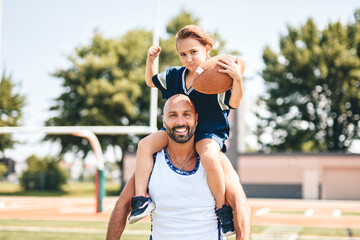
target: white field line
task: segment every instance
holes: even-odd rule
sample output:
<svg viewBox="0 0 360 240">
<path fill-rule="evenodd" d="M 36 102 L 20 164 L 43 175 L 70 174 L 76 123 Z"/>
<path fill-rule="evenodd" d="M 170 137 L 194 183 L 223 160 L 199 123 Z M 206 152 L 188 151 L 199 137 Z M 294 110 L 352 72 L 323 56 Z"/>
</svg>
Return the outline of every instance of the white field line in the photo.
<svg viewBox="0 0 360 240">
<path fill-rule="evenodd" d="M 252 233 L 252 240 L 325 240 L 323 239 L 330 240 L 349 240 L 349 237 L 343 237 L 321 236 L 315 236 L 301 235 L 299 236 L 295 233 L 286 232 L 285 228 L 283 232 L 279 229 L 283 228 L 279 226 L 272 229 L 276 228 L 281 231 L 274 233 L 265 233 L 266 229 L 263 233 Z M 67 228 L 45 227 L 32 227 L 10 226 L 0 226 L 0 231 L 16 231 L 39 232 L 52 232 L 75 233 L 81 233 L 102 234 L 106 234 L 106 230 L 100 229 L 76 228 Z M 125 230 L 122 234 L 133 235 L 150 235 L 151 232 L 146 230 Z M 352 240 L 360 240 L 360 237 L 351 237 Z"/>
<path fill-rule="evenodd" d="M 305 212 L 305 216 L 307 217 L 311 217 L 314 213 L 314 210 L 310 208 L 311 209 L 307 209 Z"/>
<path fill-rule="evenodd" d="M 35 227 L 15 226 L 0 226 L 0 230 L 15 231 L 19 231 L 38 232 L 63 232 L 78 233 L 76 232 L 85 233 L 85 232 L 92 233 L 102 233 L 100 234 L 106 233 L 106 231 L 101 229 L 95 229 L 79 228 L 75 228 L 47 227 Z"/>
<path fill-rule="evenodd" d="M 255 216 L 260 216 L 264 215 L 269 212 L 270 212 L 271 209 L 268 207 L 264 207 L 266 208 L 262 208 L 258 210 L 255 212 Z"/>
<path fill-rule="evenodd" d="M 17 231 L 38 232 L 53 232 L 74 233 L 85 233 L 102 234 L 106 234 L 106 230 L 100 229 L 80 228 L 73 228 L 43 227 L 33 227 L 13 226 L 0 226 L 0 231 Z M 151 232 L 146 230 L 124 230 L 123 234 L 132 235 L 150 235 Z"/>
<path fill-rule="evenodd" d="M 333 217 L 337 218 L 341 216 L 342 212 L 341 214 L 341 210 L 337 209 L 335 209 L 332 214 L 333 216 Z"/>
<path fill-rule="evenodd" d="M 95 208 L 91 206 L 92 207 L 75 207 L 63 208 L 59 208 L 58 211 L 60 213 L 93 213 Z"/>
<path fill-rule="evenodd" d="M 258 233 L 252 233 L 252 240 L 291 240 L 289 239 L 296 240 L 350 240 L 348 239 L 355 240 L 360 240 L 360 237 L 346 237 L 326 236 L 322 236 L 306 235 L 288 234 L 282 234 Z M 296 235 L 296 238 L 294 238 L 295 236 Z"/>
<path fill-rule="evenodd" d="M 252 239 L 257 240 L 268 239 L 287 240 L 297 240 L 298 238 L 298 234 L 302 229 L 302 227 L 296 226 L 271 226 L 267 228 L 260 234 L 255 238 Z"/>
</svg>

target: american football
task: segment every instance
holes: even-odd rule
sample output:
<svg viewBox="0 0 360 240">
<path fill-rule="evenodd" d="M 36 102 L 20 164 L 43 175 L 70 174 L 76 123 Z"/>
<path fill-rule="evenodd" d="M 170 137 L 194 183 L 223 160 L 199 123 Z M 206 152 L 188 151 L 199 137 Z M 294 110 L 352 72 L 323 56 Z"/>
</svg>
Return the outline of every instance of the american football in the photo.
<svg viewBox="0 0 360 240">
<path fill-rule="evenodd" d="M 227 58 L 232 59 L 235 61 L 237 57 L 230 55 L 219 55 L 209 59 L 201 64 L 195 72 L 193 84 L 193 88 L 199 92 L 207 94 L 215 94 L 219 93 L 224 92 L 232 88 L 232 84 L 233 80 L 228 74 L 217 71 L 224 68 L 217 64 L 220 58 Z M 245 64 L 243 60 L 239 59 L 241 66 L 241 73 L 243 74 L 245 70 Z"/>
</svg>

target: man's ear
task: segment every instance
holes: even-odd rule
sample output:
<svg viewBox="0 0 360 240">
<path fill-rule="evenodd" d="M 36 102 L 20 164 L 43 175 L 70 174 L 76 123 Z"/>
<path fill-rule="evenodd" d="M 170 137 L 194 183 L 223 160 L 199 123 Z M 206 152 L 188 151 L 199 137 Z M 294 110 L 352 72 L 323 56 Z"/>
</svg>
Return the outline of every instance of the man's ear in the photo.
<svg viewBox="0 0 360 240">
<path fill-rule="evenodd" d="M 198 113 L 195 114 L 196 121 L 195 126 L 197 126 L 198 122 Z"/>
<path fill-rule="evenodd" d="M 162 115 L 162 119 L 163 127 L 166 128 L 165 124 L 164 115 Z"/>
</svg>

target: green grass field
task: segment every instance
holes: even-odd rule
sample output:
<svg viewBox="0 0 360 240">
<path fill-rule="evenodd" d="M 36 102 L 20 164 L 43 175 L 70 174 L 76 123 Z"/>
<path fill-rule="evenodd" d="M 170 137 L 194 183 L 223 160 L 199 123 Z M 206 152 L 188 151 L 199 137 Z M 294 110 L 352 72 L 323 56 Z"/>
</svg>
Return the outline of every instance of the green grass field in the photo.
<svg viewBox="0 0 360 240">
<path fill-rule="evenodd" d="M 65 240 L 92 240 L 105 239 L 107 226 L 107 222 L 82 221 L 36 220 L 0 220 L 0 240 L 11 240 L 16 239 L 39 240 L 54 239 Z M 321 228 L 303 227 L 297 232 L 299 240 L 303 236 L 322 236 L 318 239 L 326 239 L 326 237 L 347 237 L 348 233 L 347 229 L 333 228 Z M 150 223 L 139 222 L 135 224 L 127 226 L 121 239 L 124 240 L 145 240 L 149 239 L 150 227 Z M 256 235 L 256 239 L 261 239 L 261 236 L 255 234 L 260 234 L 268 228 L 267 226 L 253 226 L 252 232 Z M 352 229 L 353 237 L 360 237 L 360 229 Z M 235 239 L 232 235 L 228 240 L 233 240 Z M 276 226 L 280 231 L 281 226 Z"/>
<path fill-rule="evenodd" d="M 304 215 L 305 213 L 304 209 L 303 211 L 298 211 L 292 210 L 294 211 L 287 210 L 289 211 L 283 211 L 273 210 L 271 211 L 270 212 L 270 213 L 281 214 L 286 214 L 293 215 L 291 214 L 298 215 Z"/>
<path fill-rule="evenodd" d="M 0 220 L 0 240 L 21 239 L 34 240 L 57 239 L 75 240 L 82 239 L 92 240 L 105 239 L 107 226 L 107 222 L 81 221 L 64 221 L 42 220 Z M 121 239 L 124 240 L 148 240 L 150 232 L 150 223 L 139 222 L 135 224 L 127 226 Z M 57 228 L 59 232 L 54 232 Z M 235 238 L 231 237 L 230 240 Z"/>
</svg>

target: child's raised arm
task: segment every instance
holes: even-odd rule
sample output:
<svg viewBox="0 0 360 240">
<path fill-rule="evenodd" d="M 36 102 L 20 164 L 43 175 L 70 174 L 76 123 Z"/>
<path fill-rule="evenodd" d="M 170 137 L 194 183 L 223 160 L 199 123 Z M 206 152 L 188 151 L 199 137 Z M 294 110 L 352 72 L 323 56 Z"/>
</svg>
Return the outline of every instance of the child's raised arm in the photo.
<svg viewBox="0 0 360 240">
<path fill-rule="evenodd" d="M 145 72 L 145 78 L 147 86 L 151 87 L 155 87 L 154 82 L 153 84 L 152 77 L 157 73 L 155 69 L 155 63 L 154 65 L 155 60 L 159 55 L 161 51 L 161 48 L 157 46 L 153 46 L 151 47 L 150 47 L 147 53 L 146 67 Z"/>
</svg>

